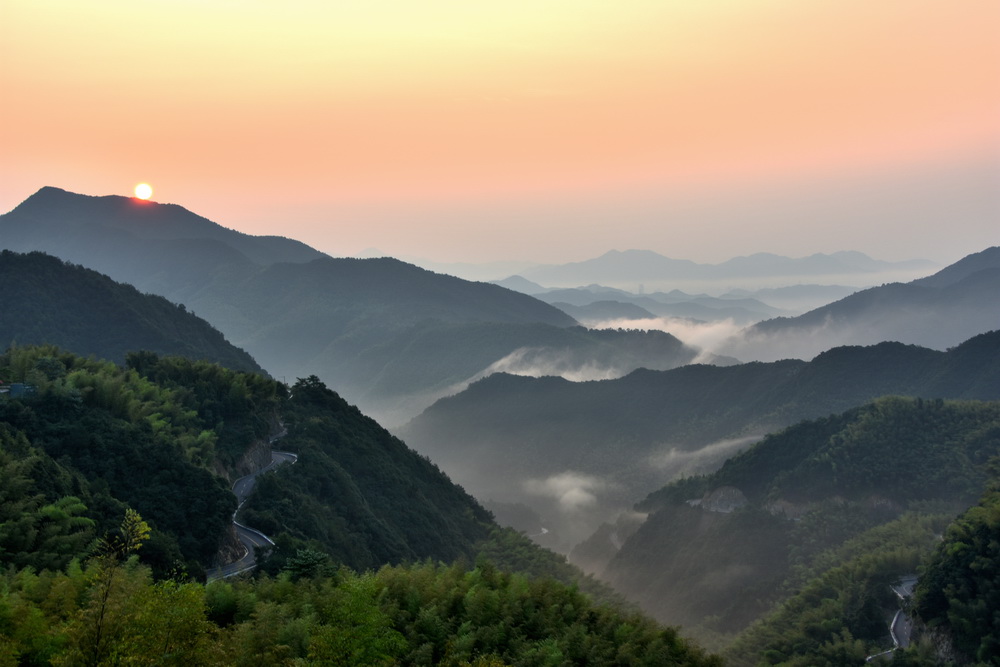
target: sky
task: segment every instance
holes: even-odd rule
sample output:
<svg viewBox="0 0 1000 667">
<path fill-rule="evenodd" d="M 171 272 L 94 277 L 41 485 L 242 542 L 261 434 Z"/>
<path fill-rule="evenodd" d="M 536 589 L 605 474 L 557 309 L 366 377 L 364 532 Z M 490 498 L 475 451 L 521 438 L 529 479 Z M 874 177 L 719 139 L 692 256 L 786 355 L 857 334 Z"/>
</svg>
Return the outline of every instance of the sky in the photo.
<svg viewBox="0 0 1000 667">
<path fill-rule="evenodd" d="M 8 211 L 45 184 L 91 195 L 131 194 L 135 183 L 149 182 L 156 201 L 180 204 L 225 226 L 249 233 L 288 235 L 336 256 L 371 252 L 448 262 L 524 261 L 553 263 L 588 259 L 612 249 L 640 248 L 707 263 L 762 251 L 798 256 L 858 249 L 880 259 L 926 258 L 945 263 L 1000 242 L 1000 1 L 986 0 L 476 0 L 1 0 L 0 10 L 0 211 Z"/>
</svg>

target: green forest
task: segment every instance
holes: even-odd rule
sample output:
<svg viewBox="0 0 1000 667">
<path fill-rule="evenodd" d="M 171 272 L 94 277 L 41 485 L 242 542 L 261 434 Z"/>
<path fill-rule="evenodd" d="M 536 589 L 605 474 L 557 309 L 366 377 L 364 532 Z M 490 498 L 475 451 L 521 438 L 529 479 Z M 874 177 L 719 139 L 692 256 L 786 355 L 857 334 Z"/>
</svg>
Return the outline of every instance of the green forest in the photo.
<svg viewBox="0 0 1000 667">
<path fill-rule="evenodd" d="M 129 354 L 124 365 L 79 357 L 52 346 L 14 346 L 0 357 L 0 379 L 5 387 L 17 382 L 31 388 L 18 398 L 0 394 L 0 665 L 246 664 L 595 665 L 720 665 L 720 661 L 624 604 L 607 589 L 521 535 L 498 527 L 480 505 L 436 468 L 311 376 L 289 387 L 263 376 L 148 352 Z M 281 432 L 287 429 L 280 446 L 298 452 L 298 462 L 266 475 L 239 518 L 275 535 L 276 547 L 261 556 L 261 569 L 251 578 L 205 582 L 205 568 L 214 564 L 236 506 L 229 488 L 244 450 Z"/>
<path fill-rule="evenodd" d="M 129 353 L 122 365 L 73 355 L 54 346 L 13 346 L 0 357 L 0 387 L 26 386 L 20 395 L 0 394 L 0 665 L 246 664 L 453 665 L 852 665 L 892 647 L 887 624 L 901 603 L 890 586 L 907 575 L 919 575 L 915 596 L 904 604 L 917 620 L 913 645 L 893 654 L 896 665 L 1000 664 L 1000 594 L 994 575 L 1000 567 L 1000 403 L 890 397 L 772 434 L 713 473 L 680 480 L 649 496 L 638 508 L 650 515 L 607 568 L 610 582 L 663 621 L 679 624 L 717 657 L 635 610 L 619 594 L 513 530 L 499 528 L 488 511 L 438 469 L 311 375 L 288 386 L 264 376 L 151 352 Z M 230 489 L 249 451 L 277 438 L 298 460 L 262 476 L 238 517 L 274 537 L 275 547 L 258 553 L 259 569 L 250 577 L 204 582 L 228 542 L 236 501 Z M 705 510 L 720 487 L 741 500 L 726 512 Z"/>
<path fill-rule="evenodd" d="M 709 475 L 686 478 L 660 489 L 638 506 L 651 515 L 610 563 L 607 574 L 614 585 L 663 620 L 680 625 L 734 665 L 852 665 L 894 646 L 887 627 L 900 603 L 890 585 L 906 576 L 919 575 L 917 591 L 909 607 L 917 619 L 914 646 L 894 653 L 895 664 L 999 664 L 996 573 L 1000 568 L 1000 524 L 996 488 L 1000 474 L 1000 402 L 929 400 L 887 397 L 841 414 L 802 423 L 771 435 Z M 703 507 L 720 488 L 744 500 L 727 509 L 710 511 Z"/>
<path fill-rule="evenodd" d="M 720 659 L 709 656 L 644 616 L 594 604 L 584 593 L 553 581 L 506 573 L 483 561 L 474 568 L 428 563 L 386 567 L 363 573 L 331 566 L 328 573 L 303 576 L 292 567 L 273 578 L 264 574 L 252 580 L 201 583 L 173 578 L 158 579 L 126 549 L 103 548 L 82 564 L 74 558 L 63 571 L 9 570 L 0 582 L 0 665 L 389 665 L 393 664 L 498 667 L 505 665 L 722 665 Z"/>
<path fill-rule="evenodd" d="M 247 352 L 230 344 L 220 332 L 200 317 L 158 295 L 142 293 L 130 284 L 120 283 L 99 272 L 67 262 L 42 252 L 19 253 L 0 249 L 0 348 L 13 344 L 52 344 L 84 356 L 95 355 L 100 358 L 123 363 L 128 352 L 139 349 L 152 351 L 162 355 L 176 355 L 215 362 L 232 369 L 262 373 L 262 369 Z"/>
</svg>

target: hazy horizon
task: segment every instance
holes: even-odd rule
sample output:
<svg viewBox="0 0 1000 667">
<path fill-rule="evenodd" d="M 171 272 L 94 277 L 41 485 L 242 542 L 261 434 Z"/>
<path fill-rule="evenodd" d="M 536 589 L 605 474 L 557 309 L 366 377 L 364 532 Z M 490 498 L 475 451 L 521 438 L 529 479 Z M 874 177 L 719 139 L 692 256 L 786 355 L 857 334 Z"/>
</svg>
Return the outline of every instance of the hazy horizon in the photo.
<svg viewBox="0 0 1000 667">
<path fill-rule="evenodd" d="M 334 256 L 354 256 L 373 246 L 390 255 L 440 262 L 515 261 L 557 264 L 590 258 L 612 249 L 640 248 L 708 264 L 763 251 L 796 257 L 854 249 L 888 261 L 923 257 L 944 265 L 995 243 L 1000 211 L 1000 64 L 1000 4 L 984 0 L 955 4 L 906 0 L 754 3 L 736 0 L 681 5 L 642 1 L 612 5 L 597 0 L 469 3 L 433 0 L 418 6 L 396 0 L 324 4 L 298 0 L 282 4 L 217 0 L 202 3 L 44 0 L 11 0 L 0 7 L 0 85 L 6 93 L 0 132 L 0 209 L 9 210 L 45 184 L 91 195 L 130 194 L 135 183 L 149 182 L 156 201 L 174 203 L 245 233 L 289 235 Z"/>
</svg>

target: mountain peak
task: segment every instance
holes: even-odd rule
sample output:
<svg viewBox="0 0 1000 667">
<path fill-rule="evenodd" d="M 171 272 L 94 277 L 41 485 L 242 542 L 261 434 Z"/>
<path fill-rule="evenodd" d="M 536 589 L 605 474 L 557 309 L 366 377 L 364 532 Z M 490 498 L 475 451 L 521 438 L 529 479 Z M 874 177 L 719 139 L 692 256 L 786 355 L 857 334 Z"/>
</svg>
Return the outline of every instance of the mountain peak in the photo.
<svg viewBox="0 0 1000 667">
<path fill-rule="evenodd" d="M 256 264 L 265 265 L 277 262 L 303 263 L 327 256 L 301 242 L 281 237 L 257 237 L 227 228 L 176 204 L 152 202 L 119 195 L 92 196 L 71 192 L 54 186 L 44 186 L 11 211 L 0 216 L 0 233 L 8 243 L 25 232 L 25 228 L 34 228 L 36 234 L 48 234 L 64 236 L 68 234 L 83 235 L 91 239 L 120 237 L 122 232 L 147 242 L 210 241 L 220 242 L 237 251 Z M 21 250 L 36 249 L 44 246 L 22 248 L 9 246 Z"/>
<path fill-rule="evenodd" d="M 65 223 L 76 224 L 90 224 L 95 223 L 123 227 L 133 227 L 139 223 L 166 224 L 172 225 L 182 222 L 202 227 L 217 227 L 221 226 L 176 204 L 165 204 L 118 195 L 93 196 L 73 192 L 52 186 L 44 186 L 12 210 L 8 215 L 36 217 L 58 214 Z"/>
</svg>

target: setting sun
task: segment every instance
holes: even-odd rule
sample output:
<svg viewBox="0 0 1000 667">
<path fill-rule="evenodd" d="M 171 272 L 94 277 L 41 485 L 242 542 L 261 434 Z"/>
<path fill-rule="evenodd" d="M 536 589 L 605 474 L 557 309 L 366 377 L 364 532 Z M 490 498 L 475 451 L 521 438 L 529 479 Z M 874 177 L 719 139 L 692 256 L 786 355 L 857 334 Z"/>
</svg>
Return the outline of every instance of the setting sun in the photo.
<svg viewBox="0 0 1000 667">
<path fill-rule="evenodd" d="M 148 200 L 151 196 L 153 191 L 151 186 L 146 183 L 141 183 L 136 185 L 134 189 L 134 194 L 136 198 L 144 200 Z"/>
</svg>

